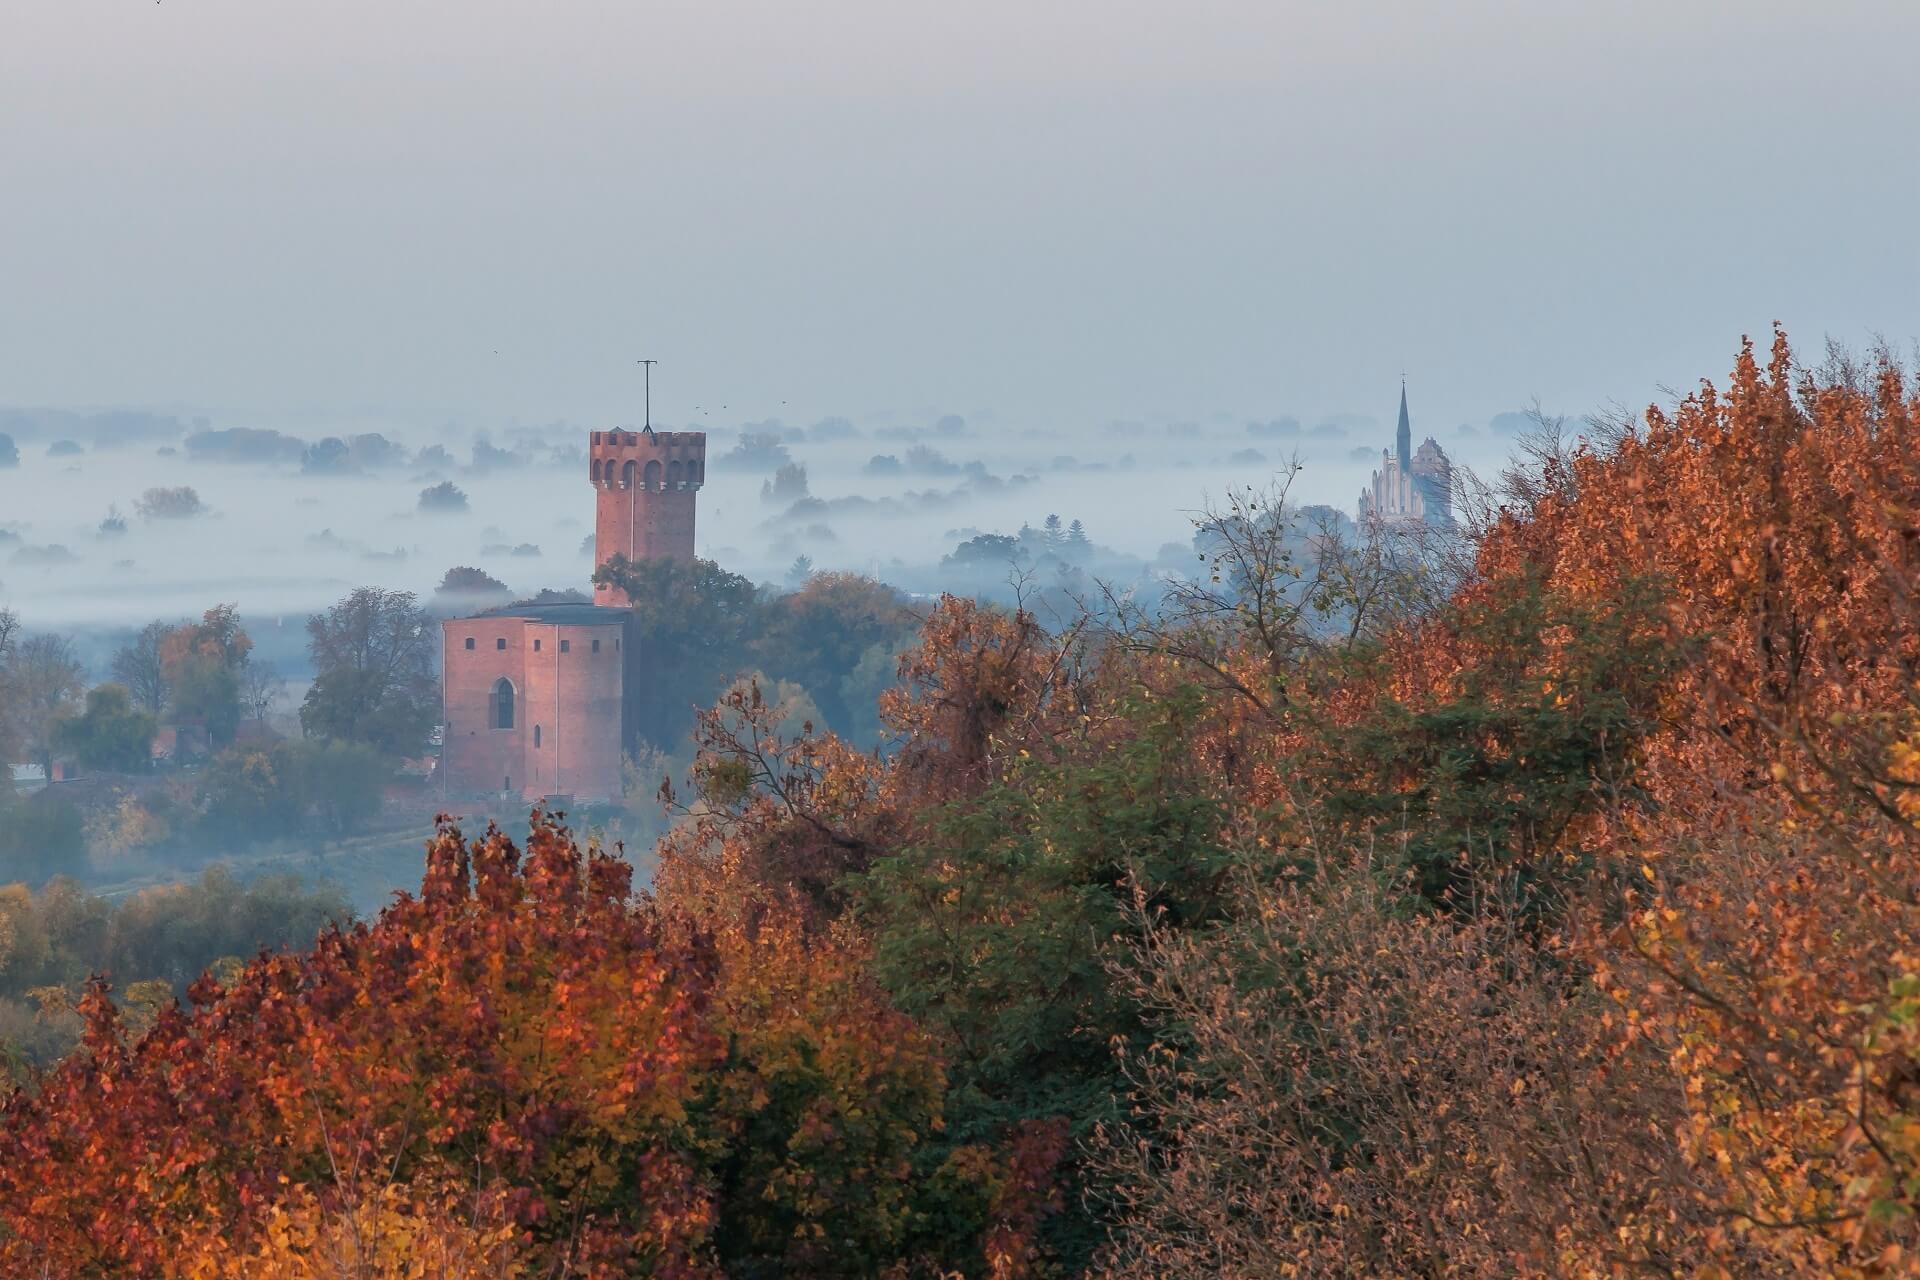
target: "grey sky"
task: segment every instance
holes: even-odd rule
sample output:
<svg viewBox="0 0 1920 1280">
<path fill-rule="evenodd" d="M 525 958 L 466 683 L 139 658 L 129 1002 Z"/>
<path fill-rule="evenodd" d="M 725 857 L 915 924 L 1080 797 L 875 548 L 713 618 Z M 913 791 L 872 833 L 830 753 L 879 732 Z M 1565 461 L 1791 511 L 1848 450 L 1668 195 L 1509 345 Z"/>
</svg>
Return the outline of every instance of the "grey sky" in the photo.
<svg viewBox="0 0 1920 1280">
<path fill-rule="evenodd" d="M 1575 412 L 1724 371 L 1739 334 L 1783 319 L 1802 343 L 1920 335 L 1920 97 L 1912 79 L 1920 6 L 1908 0 L 1710 3 L 1015 0 L 645 4 L 629 0 L 0 0 L 0 404 L 180 404 L 270 417 L 353 412 L 608 421 L 638 412 L 637 355 L 661 358 L 655 413 L 677 422 L 699 403 L 723 419 L 937 409 L 1092 426 L 1113 416 L 1367 412 L 1389 419 L 1404 365 L 1422 428 L 1485 418 L 1534 396 Z"/>
</svg>

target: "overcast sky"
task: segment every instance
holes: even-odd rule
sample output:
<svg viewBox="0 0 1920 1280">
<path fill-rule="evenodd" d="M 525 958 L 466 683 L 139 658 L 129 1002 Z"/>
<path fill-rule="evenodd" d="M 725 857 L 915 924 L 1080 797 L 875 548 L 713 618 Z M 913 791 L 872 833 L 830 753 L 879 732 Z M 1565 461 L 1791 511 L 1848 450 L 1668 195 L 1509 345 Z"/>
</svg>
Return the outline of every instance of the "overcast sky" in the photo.
<svg viewBox="0 0 1920 1280">
<path fill-rule="evenodd" d="M 717 420 L 936 410 L 1094 427 L 1115 416 L 1369 412 L 1389 423 L 1404 368 L 1421 423 L 1475 422 L 1534 397 L 1574 412 L 1724 372 L 1740 334 L 1782 319 L 1802 344 L 1920 336 L 1920 5 L 1908 0 L 1646 0 L 1242 0 L 860 0 L 856 3 L 566 0 L 0 0 L 0 405 L 187 405 L 268 418 L 339 413 L 620 421 L 638 417 L 637 356 L 657 357 L 655 415 L 676 422 L 700 405 Z"/>
</svg>

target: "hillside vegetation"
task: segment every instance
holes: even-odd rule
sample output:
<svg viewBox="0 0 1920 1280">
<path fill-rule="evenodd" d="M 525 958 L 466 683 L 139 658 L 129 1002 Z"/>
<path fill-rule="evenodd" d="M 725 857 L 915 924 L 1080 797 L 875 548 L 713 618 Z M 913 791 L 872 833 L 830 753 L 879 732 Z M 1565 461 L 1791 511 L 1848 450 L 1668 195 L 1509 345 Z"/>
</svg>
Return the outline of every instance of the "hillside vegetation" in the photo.
<svg viewBox="0 0 1920 1280">
<path fill-rule="evenodd" d="M 1254 497 L 1218 516 L 1203 579 L 1145 618 L 1118 602 L 1064 630 L 954 597 L 931 612 L 878 709 L 894 750 L 867 755 L 743 685 L 701 718 L 698 755 L 650 891 L 633 893 L 626 866 L 538 814 L 525 845 L 445 827 L 429 847 L 425 884 L 377 917 L 195 983 L 186 1002 L 133 1023 L 101 986 L 81 1001 L 82 1047 L 11 1097 L 0 1120 L 0 1270 L 10 1275 L 246 1277 L 713 1276 L 1892 1276 L 1920 1271 L 1920 392 L 1890 358 L 1800 370 L 1779 334 L 1769 355 L 1743 348 L 1730 380 L 1577 447 L 1542 442 L 1476 516 L 1466 559 L 1437 548 L 1321 541 Z"/>
</svg>

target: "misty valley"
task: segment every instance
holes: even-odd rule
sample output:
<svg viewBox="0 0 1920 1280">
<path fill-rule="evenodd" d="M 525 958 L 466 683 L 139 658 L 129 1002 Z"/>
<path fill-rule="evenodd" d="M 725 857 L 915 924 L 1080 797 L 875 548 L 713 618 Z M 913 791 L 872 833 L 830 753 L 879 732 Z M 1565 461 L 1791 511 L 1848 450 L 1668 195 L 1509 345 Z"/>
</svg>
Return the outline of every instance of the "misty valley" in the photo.
<svg viewBox="0 0 1920 1280">
<path fill-rule="evenodd" d="M 0 0 L 0 1280 L 1920 1280 L 1920 274 L 1913 0 L 1255 2 L 608 0 Z"/>
</svg>

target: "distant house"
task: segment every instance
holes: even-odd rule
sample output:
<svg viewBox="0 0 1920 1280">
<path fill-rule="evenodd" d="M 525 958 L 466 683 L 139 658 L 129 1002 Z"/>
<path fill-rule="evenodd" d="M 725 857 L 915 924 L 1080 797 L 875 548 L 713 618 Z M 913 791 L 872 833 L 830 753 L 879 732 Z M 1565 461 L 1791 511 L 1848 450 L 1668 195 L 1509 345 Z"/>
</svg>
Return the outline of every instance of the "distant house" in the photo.
<svg viewBox="0 0 1920 1280">
<path fill-rule="evenodd" d="M 207 729 L 203 724 L 163 725 L 155 733 L 150 745 L 150 759 L 157 763 L 183 764 L 190 761 L 203 759 L 211 753 L 211 744 Z"/>
</svg>

